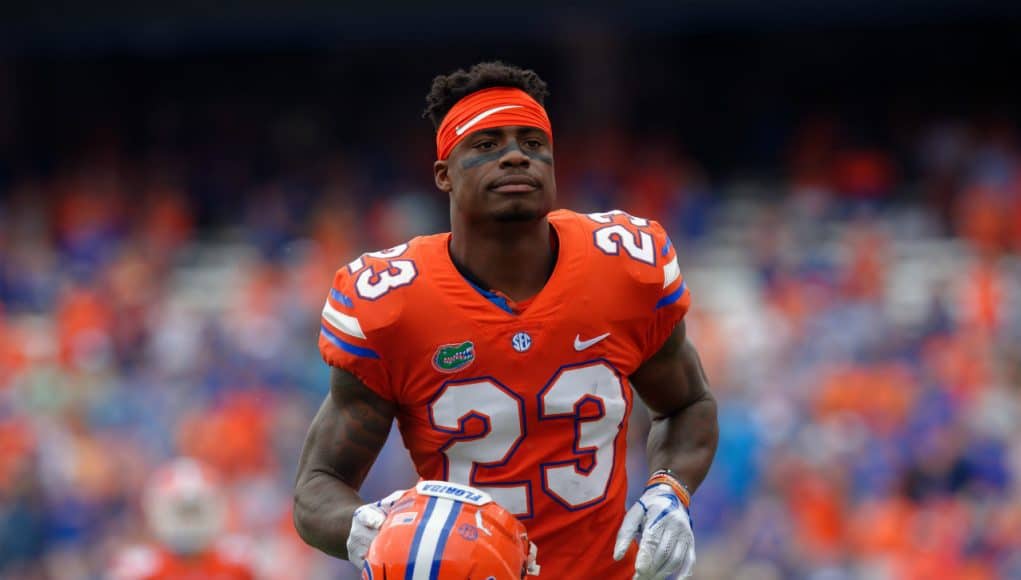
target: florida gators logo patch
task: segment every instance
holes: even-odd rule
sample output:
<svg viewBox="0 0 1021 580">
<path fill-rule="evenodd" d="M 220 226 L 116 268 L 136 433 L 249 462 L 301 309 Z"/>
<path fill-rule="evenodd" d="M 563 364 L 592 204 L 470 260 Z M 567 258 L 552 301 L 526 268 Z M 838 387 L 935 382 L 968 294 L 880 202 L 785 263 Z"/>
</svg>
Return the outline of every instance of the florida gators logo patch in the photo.
<svg viewBox="0 0 1021 580">
<path fill-rule="evenodd" d="M 441 345 L 437 350 L 432 362 L 435 369 L 441 372 L 448 373 L 455 372 L 464 368 L 471 364 L 475 358 L 475 349 L 474 344 L 470 341 L 465 341 L 458 344 L 453 344 Z"/>
</svg>

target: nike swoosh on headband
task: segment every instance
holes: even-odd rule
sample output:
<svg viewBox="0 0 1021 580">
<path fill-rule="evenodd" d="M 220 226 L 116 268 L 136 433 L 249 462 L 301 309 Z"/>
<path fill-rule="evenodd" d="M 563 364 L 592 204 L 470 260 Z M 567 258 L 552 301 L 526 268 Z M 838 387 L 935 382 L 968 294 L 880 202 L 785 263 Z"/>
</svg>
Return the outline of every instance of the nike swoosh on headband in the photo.
<svg viewBox="0 0 1021 580">
<path fill-rule="evenodd" d="M 522 105 L 503 105 L 501 106 L 495 107 L 482 112 L 477 115 L 464 124 L 459 126 L 455 127 L 455 132 L 457 136 L 460 136 L 472 127 L 489 116 L 498 112 L 509 109 L 518 108 L 522 108 Z"/>
</svg>

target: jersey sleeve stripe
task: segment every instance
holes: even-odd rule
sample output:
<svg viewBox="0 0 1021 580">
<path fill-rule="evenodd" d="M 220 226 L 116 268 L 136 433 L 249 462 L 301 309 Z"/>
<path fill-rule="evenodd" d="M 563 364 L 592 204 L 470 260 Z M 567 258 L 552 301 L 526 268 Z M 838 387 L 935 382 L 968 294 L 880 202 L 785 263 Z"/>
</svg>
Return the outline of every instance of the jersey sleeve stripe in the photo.
<svg viewBox="0 0 1021 580">
<path fill-rule="evenodd" d="M 666 257 L 669 253 L 669 252 L 672 247 L 672 242 L 668 236 L 664 245 L 661 251 L 661 256 Z"/>
<path fill-rule="evenodd" d="M 370 349 L 354 345 L 344 341 L 331 332 L 325 325 L 321 325 L 321 333 L 324 338 L 338 348 L 353 355 L 368 358 L 379 359 L 379 354 Z"/>
<path fill-rule="evenodd" d="M 659 309 L 676 303 L 684 294 L 687 290 L 686 283 L 682 281 L 681 285 L 672 293 L 661 298 L 656 304 L 655 309 Z"/>
<path fill-rule="evenodd" d="M 680 277 L 680 268 L 676 257 L 675 255 L 672 261 L 663 267 L 664 277 L 663 287 L 664 289 L 668 287 Z"/>
<path fill-rule="evenodd" d="M 347 296 L 343 294 L 335 289 L 331 288 L 330 291 L 330 297 L 347 308 L 353 308 L 353 301 Z"/>
<path fill-rule="evenodd" d="M 323 318 L 335 328 L 347 335 L 362 339 L 367 338 L 357 318 L 343 313 L 334 308 L 329 301 L 326 301 L 322 313 Z"/>
</svg>

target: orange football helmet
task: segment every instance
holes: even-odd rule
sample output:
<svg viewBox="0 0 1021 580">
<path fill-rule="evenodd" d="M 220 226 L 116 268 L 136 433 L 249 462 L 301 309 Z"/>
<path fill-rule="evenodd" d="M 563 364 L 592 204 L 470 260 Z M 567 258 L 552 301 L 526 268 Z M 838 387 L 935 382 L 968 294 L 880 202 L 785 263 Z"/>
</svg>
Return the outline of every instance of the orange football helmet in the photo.
<svg viewBox="0 0 1021 580">
<path fill-rule="evenodd" d="M 525 528 L 516 518 L 492 500 L 488 494 L 472 487 L 441 481 L 421 481 L 394 504 L 369 550 L 363 567 L 362 580 L 405 578 L 415 580 L 521 580 L 526 574 L 539 575 L 539 567 L 535 562 L 535 545 L 528 541 Z"/>
</svg>

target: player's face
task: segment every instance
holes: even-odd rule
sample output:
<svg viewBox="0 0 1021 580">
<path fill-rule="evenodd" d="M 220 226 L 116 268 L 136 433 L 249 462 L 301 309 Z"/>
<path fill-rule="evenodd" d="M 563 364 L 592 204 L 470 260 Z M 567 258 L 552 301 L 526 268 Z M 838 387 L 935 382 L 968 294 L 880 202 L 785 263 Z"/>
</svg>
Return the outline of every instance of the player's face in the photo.
<svg viewBox="0 0 1021 580">
<path fill-rule="evenodd" d="M 488 221 L 509 222 L 537 220 L 551 211 L 556 194 L 552 146 L 548 137 L 542 130 L 530 127 L 501 127 L 479 131 L 471 134 L 456 146 L 445 161 L 437 161 L 433 167 L 437 186 L 451 195 L 452 212 L 464 214 L 470 221 Z"/>
</svg>

